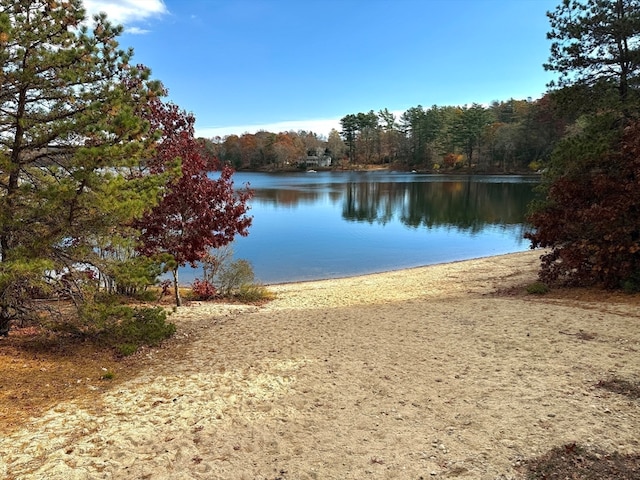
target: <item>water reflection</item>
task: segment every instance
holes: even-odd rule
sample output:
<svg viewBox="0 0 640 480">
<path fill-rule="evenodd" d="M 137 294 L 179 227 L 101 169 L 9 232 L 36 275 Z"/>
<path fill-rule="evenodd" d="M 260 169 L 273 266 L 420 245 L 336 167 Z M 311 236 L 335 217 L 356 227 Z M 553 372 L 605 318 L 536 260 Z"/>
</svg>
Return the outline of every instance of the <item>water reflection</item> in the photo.
<svg viewBox="0 0 640 480">
<path fill-rule="evenodd" d="M 478 232 L 487 225 L 513 225 L 522 223 L 529 203 L 533 200 L 535 183 L 523 177 L 520 182 L 504 182 L 502 177 L 496 177 L 490 182 L 491 177 L 468 177 L 456 180 L 440 181 L 431 177 L 427 179 L 414 177 L 409 181 L 379 181 L 375 178 L 365 176 L 354 182 L 350 176 L 346 182 L 325 182 L 296 184 L 294 188 L 284 188 L 280 184 L 274 188 L 257 188 L 255 201 L 269 204 L 275 207 L 297 207 L 322 202 L 341 203 L 343 220 L 383 225 L 396 219 L 406 226 L 414 228 L 423 227 L 431 228 L 442 226 L 455 227 L 463 231 Z"/>
<path fill-rule="evenodd" d="M 443 225 L 455 226 L 459 229 L 476 232 L 488 225 L 510 225 L 522 223 L 529 203 L 533 198 L 531 186 L 526 184 L 514 184 L 482 183 L 470 181 L 451 182 L 436 184 L 408 184 L 407 200 L 402 207 L 401 221 L 412 227 L 426 226 L 431 227 Z"/>
<path fill-rule="evenodd" d="M 234 249 L 237 258 L 247 259 L 253 264 L 257 277 L 265 283 L 339 277 L 526 250 L 529 244 L 522 237 L 527 206 L 534 197 L 535 179 L 524 177 L 454 177 L 387 173 L 320 172 L 316 174 L 275 174 L 239 173 L 235 175 L 236 186 L 248 182 L 255 193 L 250 205 L 254 221 L 248 237 L 237 239 Z"/>
</svg>

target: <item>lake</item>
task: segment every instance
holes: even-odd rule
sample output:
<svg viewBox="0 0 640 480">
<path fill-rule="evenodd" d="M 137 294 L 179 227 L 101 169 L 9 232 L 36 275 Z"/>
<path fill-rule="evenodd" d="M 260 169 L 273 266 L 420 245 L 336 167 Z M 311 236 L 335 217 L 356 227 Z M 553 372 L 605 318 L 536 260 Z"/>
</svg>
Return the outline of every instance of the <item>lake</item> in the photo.
<svg viewBox="0 0 640 480">
<path fill-rule="evenodd" d="M 253 265 L 257 279 L 265 284 L 341 277 L 413 267 L 528 250 L 529 242 L 523 239 L 525 214 L 529 203 L 534 197 L 538 178 L 526 176 L 452 176 L 378 171 L 365 172 L 236 173 L 234 177 L 236 188 L 248 182 L 255 195 L 250 203 L 253 222 L 248 238 L 238 237 L 233 245 L 234 259 L 247 259 Z M 201 271 L 186 268 L 181 270 L 181 281 L 187 283 L 201 275 Z"/>
</svg>

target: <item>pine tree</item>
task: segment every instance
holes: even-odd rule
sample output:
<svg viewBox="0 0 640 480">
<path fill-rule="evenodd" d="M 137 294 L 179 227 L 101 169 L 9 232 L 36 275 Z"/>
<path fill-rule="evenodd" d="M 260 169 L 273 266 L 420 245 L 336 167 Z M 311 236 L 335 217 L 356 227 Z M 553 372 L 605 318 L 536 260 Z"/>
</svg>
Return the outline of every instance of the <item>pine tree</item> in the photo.
<svg viewBox="0 0 640 480">
<path fill-rule="evenodd" d="M 547 36 L 552 41 L 549 61 L 544 65 L 545 69 L 559 73 L 559 79 L 549 85 L 553 88 L 573 87 L 568 92 L 582 93 L 582 102 L 588 103 L 592 109 L 616 108 L 627 116 L 631 115 L 631 104 L 638 104 L 640 83 L 640 0 L 565 0 L 553 11 L 548 13 L 551 29 Z"/>
<path fill-rule="evenodd" d="M 640 276 L 640 205 L 640 176 L 637 138 L 640 131 L 640 0 L 564 0 L 553 12 L 549 12 L 551 30 L 548 35 L 552 42 L 550 59 L 544 68 L 561 73 L 557 83 L 560 88 L 554 95 L 562 100 L 562 105 L 583 114 L 553 151 L 545 182 L 546 198 L 535 206 L 528 219 L 534 229 L 525 236 L 531 240 L 533 246 L 550 249 L 542 257 L 541 279 L 551 282 L 561 281 L 578 285 L 598 284 L 611 288 L 635 284 Z"/>
<path fill-rule="evenodd" d="M 12 320 L 30 312 L 29 300 L 35 292 L 53 288 L 61 274 L 70 274 L 80 265 L 91 266 L 96 238 L 111 235 L 155 202 L 158 189 L 165 181 L 164 177 L 145 174 L 145 159 L 153 142 L 140 110 L 150 97 L 161 94 L 160 83 L 150 81 L 148 69 L 130 66 L 133 51 L 120 49 L 117 40 L 123 28 L 111 25 L 104 14 L 95 17 L 90 29 L 80 0 L 0 0 L 0 84 L 0 321 L 0 334 L 7 334 Z"/>
</svg>

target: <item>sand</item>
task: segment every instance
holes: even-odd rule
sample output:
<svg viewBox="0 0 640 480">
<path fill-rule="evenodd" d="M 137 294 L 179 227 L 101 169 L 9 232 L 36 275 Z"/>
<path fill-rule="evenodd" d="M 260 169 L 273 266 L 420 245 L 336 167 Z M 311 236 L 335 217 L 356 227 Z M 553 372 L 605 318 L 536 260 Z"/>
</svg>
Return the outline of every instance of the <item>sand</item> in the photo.
<svg viewBox="0 0 640 480">
<path fill-rule="evenodd" d="M 627 454 L 640 450 L 640 401 L 596 387 L 597 381 L 614 377 L 640 381 L 640 312 L 635 304 L 615 301 L 594 303 L 576 299 L 514 294 L 512 289 L 535 281 L 539 252 L 527 252 L 483 259 L 352 278 L 271 286 L 278 299 L 262 307 L 195 302 L 173 314 L 182 348 L 157 350 L 136 377 L 116 386 L 91 405 L 78 401 L 63 403 L 0 440 L 0 477 L 12 479 L 325 479 L 518 479 L 521 461 L 573 441 Z"/>
</svg>

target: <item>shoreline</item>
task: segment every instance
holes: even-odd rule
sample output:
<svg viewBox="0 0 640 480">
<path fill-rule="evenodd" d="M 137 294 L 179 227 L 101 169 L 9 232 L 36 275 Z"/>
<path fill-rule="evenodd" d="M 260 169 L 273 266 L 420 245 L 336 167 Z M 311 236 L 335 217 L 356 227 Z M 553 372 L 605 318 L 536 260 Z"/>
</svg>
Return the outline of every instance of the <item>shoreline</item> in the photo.
<svg viewBox="0 0 640 480">
<path fill-rule="evenodd" d="M 280 285 L 285 285 L 299 283 L 306 283 L 320 281 L 341 280 L 366 276 L 414 270 L 442 265 L 456 264 L 462 262 L 469 262 L 491 258 L 498 258 L 503 256 L 512 255 L 526 254 L 530 252 L 539 252 L 541 256 L 544 249 L 535 249 L 527 248 L 526 250 L 522 250 L 504 253 L 482 255 L 477 257 L 472 257 L 446 261 L 437 261 L 433 263 L 422 264 L 411 266 L 394 268 L 358 273 L 348 273 L 341 276 L 331 276 L 305 279 L 283 280 L 279 280 L 263 282 L 259 279 L 256 279 L 258 283 L 268 287 Z M 182 288 L 190 288 L 192 282 L 178 284 Z M 200 267 L 191 269 L 194 271 L 198 270 Z"/>
<path fill-rule="evenodd" d="M 624 396 L 597 387 L 599 381 L 613 377 L 640 381 L 637 358 L 640 347 L 640 308 L 620 301 L 522 295 L 523 287 L 536 279 L 540 251 L 525 252 L 340 279 L 274 285 L 276 299 L 262 306 L 193 302 L 170 317 L 178 327 L 176 343 L 148 353 L 138 374 L 91 399 L 62 402 L 0 439 L 0 476 L 4 478 L 93 479 L 138 478 L 272 480 L 428 478 L 482 479 L 517 478 L 524 461 L 571 442 L 626 454 L 639 451 L 640 405 Z"/>
<path fill-rule="evenodd" d="M 509 171 L 505 172 L 498 168 L 490 169 L 480 169 L 464 167 L 456 169 L 444 168 L 436 170 L 432 169 L 424 169 L 415 170 L 405 165 L 394 165 L 388 164 L 382 165 L 362 164 L 348 166 L 316 167 L 312 169 L 288 168 L 274 169 L 251 169 L 247 168 L 238 170 L 235 172 L 260 173 L 306 173 L 329 172 L 381 172 L 415 173 L 419 174 L 457 176 L 522 176 L 541 177 L 543 173 L 524 169 L 521 171 Z"/>
<path fill-rule="evenodd" d="M 472 295 L 485 295 L 493 292 L 506 282 L 520 286 L 536 281 L 540 260 L 540 250 L 490 256 L 469 260 L 435 264 L 391 271 L 331 279 L 273 284 L 267 287 L 276 294 L 276 299 L 262 307 L 266 310 L 288 309 L 356 307 L 370 305 L 390 304 L 414 300 L 418 301 L 447 300 L 456 297 Z"/>
<path fill-rule="evenodd" d="M 285 281 L 277 281 L 263 284 L 268 287 L 283 285 L 287 285 L 299 283 L 322 282 L 327 281 L 353 279 L 360 277 L 365 277 L 378 275 L 391 274 L 399 272 L 410 272 L 414 270 L 447 265 L 452 265 L 465 262 L 471 262 L 513 255 L 525 254 L 531 252 L 539 252 L 542 256 L 543 249 L 534 249 L 527 249 L 527 250 L 489 255 L 483 255 L 478 257 L 474 257 L 448 261 L 437 262 L 407 267 L 395 268 L 387 270 L 373 271 L 364 273 L 350 274 L 343 276 L 308 279 Z"/>
</svg>

